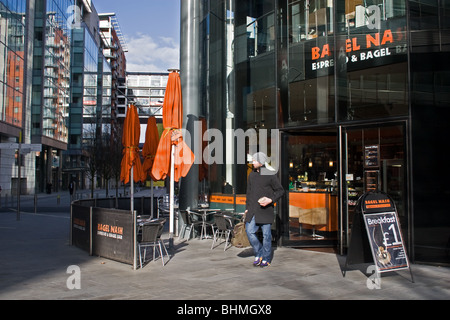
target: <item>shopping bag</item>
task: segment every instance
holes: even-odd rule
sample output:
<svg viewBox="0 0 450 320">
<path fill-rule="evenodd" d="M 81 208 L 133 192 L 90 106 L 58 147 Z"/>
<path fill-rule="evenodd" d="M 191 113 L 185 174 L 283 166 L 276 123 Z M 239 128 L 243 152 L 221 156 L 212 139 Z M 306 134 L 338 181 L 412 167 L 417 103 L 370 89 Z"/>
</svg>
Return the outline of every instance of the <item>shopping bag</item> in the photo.
<svg viewBox="0 0 450 320">
<path fill-rule="evenodd" d="M 233 236 L 231 241 L 232 245 L 238 248 L 242 248 L 250 246 L 250 245 L 246 232 L 245 227 L 245 223 L 243 222 L 239 222 L 241 223 L 236 224 L 233 231 Z"/>
</svg>

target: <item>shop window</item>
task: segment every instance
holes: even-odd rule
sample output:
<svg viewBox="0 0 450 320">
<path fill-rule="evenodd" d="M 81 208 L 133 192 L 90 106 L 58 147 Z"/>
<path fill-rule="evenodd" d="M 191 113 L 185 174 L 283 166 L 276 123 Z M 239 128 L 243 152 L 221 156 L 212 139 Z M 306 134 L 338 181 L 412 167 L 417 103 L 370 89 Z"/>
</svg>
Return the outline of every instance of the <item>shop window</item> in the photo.
<svg viewBox="0 0 450 320">
<path fill-rule="evenodd" d="M 337 238 L 338 222 L 337 199 L 337 171 L 336 132 L 329 132 L 301 133 L 288 135 L 285 146 L 288 169 L 289 190 L 288 197 L 288 220 L 286 233 L 287 239 L 294 245 L 313 245 L 319 246 L 334 244 Z"/>
<path fill-rule="evenodd" d="M 384 118 L 385 117 L 406 115 L 408 112 L 408 92 L 407 69 L 406 63 L 399 64 L 351 72 L 347 74 L 348 79 L 347 86 L 347 104 L 342 110 L 341 118 L 344 120 L 354 120 Z"/>
<path fill-rule="evenodd" d="M 400 0 L 374 1 L 369 3 L 358 0 L 346 0 L 344 8 L 339 7 L 337 11 L 342 13 L 336 17 L 336 21 L 342 21 L 339 26 L 337 43 L 345 54 L 335 61 L 339 86 L 336 90 L 338 99 L 338 120 L 345 121 L 350 121 L 370 119 L 379 119 L 394 116 L 406 116 L 408 112 L 408 97 L 407 42 L 405 1 Z"/>
<path fill-rule="evenodd" d="M 247 33 L 248 53 L 249 57 L 253 57 L 274 50 L 275 46 L 275 34 L 274 15 L 273 13 L 258 19 L 248 17 Z"/>
<path fill-rule="evenodd" d="M 305 81 L 293 82 L 289 84 L 290 98 L 288 113 L 288 125 L 293 126 L 297 125 L 330 123 L 334 121 L 334 85 L 332 77 L 321 77 L 319 78 Z"/>
<path fill-rule="evenodd" d="M 289 39 L 291 43 L 295 43 L 316 38 L 319 37 L 333 34 L 333 5 L 332 1 L 322 0 L 303 0 L 299 1 L 290 1 L 289 8 L 290 23 L 289 28 Z"/>
</svg>

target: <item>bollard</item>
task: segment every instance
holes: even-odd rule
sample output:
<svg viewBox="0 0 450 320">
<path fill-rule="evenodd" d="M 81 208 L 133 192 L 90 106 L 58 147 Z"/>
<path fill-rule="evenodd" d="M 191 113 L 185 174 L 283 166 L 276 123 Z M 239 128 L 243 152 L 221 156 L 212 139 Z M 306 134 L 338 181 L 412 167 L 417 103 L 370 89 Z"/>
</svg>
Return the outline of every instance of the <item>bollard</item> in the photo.
<svg viewBox="0 0 450 320">
<path fill-rule="evenodd" d="M 37 194 L 35 194 L 34 197 L 34 212 L 36 215 L 37 211 Z"/>
<path fill-rule="evenodd" d="M 57 195 L 57 205 L 60 205 L 60 195 Z"/>
</svg>

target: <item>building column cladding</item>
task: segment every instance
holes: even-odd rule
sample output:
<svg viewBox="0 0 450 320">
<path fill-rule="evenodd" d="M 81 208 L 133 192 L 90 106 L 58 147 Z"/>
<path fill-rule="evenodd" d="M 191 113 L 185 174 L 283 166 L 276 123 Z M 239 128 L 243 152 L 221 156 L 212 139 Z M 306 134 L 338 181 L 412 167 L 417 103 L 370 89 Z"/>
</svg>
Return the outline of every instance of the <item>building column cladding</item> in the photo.
<svg viewBox="0 0 450 320">
<path fill-rule="evenodd" d="M 181 18 L 180 25 L 180 74 L 183 98 L 183 127 L 190 133 L 191 141 L 186 141 L 193 151 L 195 149 L 195 143 L 200 140 L 194 137 L 194 121 L 198 120 L 200 111 L 199 86 L 199 74 L 200 52 L 199 48 L 200 22 L 200 0 L 182 0 L 180 3 L 180 14 Z M 185 209 L 188 207 L 194 208 L 198 206 L 198 194 L 199 180 L 198 182 L 199 172 L 198 165 L 194 164 L 186 177 L 182 179 L 179 200 L 180 209 Z"/>
</svg>

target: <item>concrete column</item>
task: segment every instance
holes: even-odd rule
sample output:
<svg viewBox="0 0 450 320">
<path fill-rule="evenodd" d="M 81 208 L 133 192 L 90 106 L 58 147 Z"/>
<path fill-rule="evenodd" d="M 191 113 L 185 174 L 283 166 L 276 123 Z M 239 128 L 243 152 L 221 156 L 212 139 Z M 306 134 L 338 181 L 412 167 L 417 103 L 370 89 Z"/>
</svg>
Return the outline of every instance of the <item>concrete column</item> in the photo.
<svg viewBox="0 0 450 320">
<path fill-rule="evenodd" d="M 47 192 L 47 184 L 49 183 L 53 185 L 52 175 L 52 171 L 53 153 L 53 149 L 52 147 L 48 147 L 47 149 L 46 168 L 46 183 L 45 187 Z"/>
<path fill-rule="evenodd" d="M 194 129 L 193 121 L 198 120 L 200 111 L 199 87 L 200 53 L 200 4 L 201 0 L 180 0 L 180 13 L 181 18 L 180 25 L 180 75 L 183 97 L 183 104 L 184 114 L 183 118 L 184 124 L 184 128 L 190 132 L 191 136 L 191 141 L 186 141 L 194 152 L 195 145 L 199 140 L 194 135 Z M 198 206 L 198 188 L 199 184 L 198 177 L 198 165 L 194 164 L 186 177 L 181 179 L 180 198 L 180 209 L 185 209 L 188 207 L 194 208 Z"/>
</svg>

